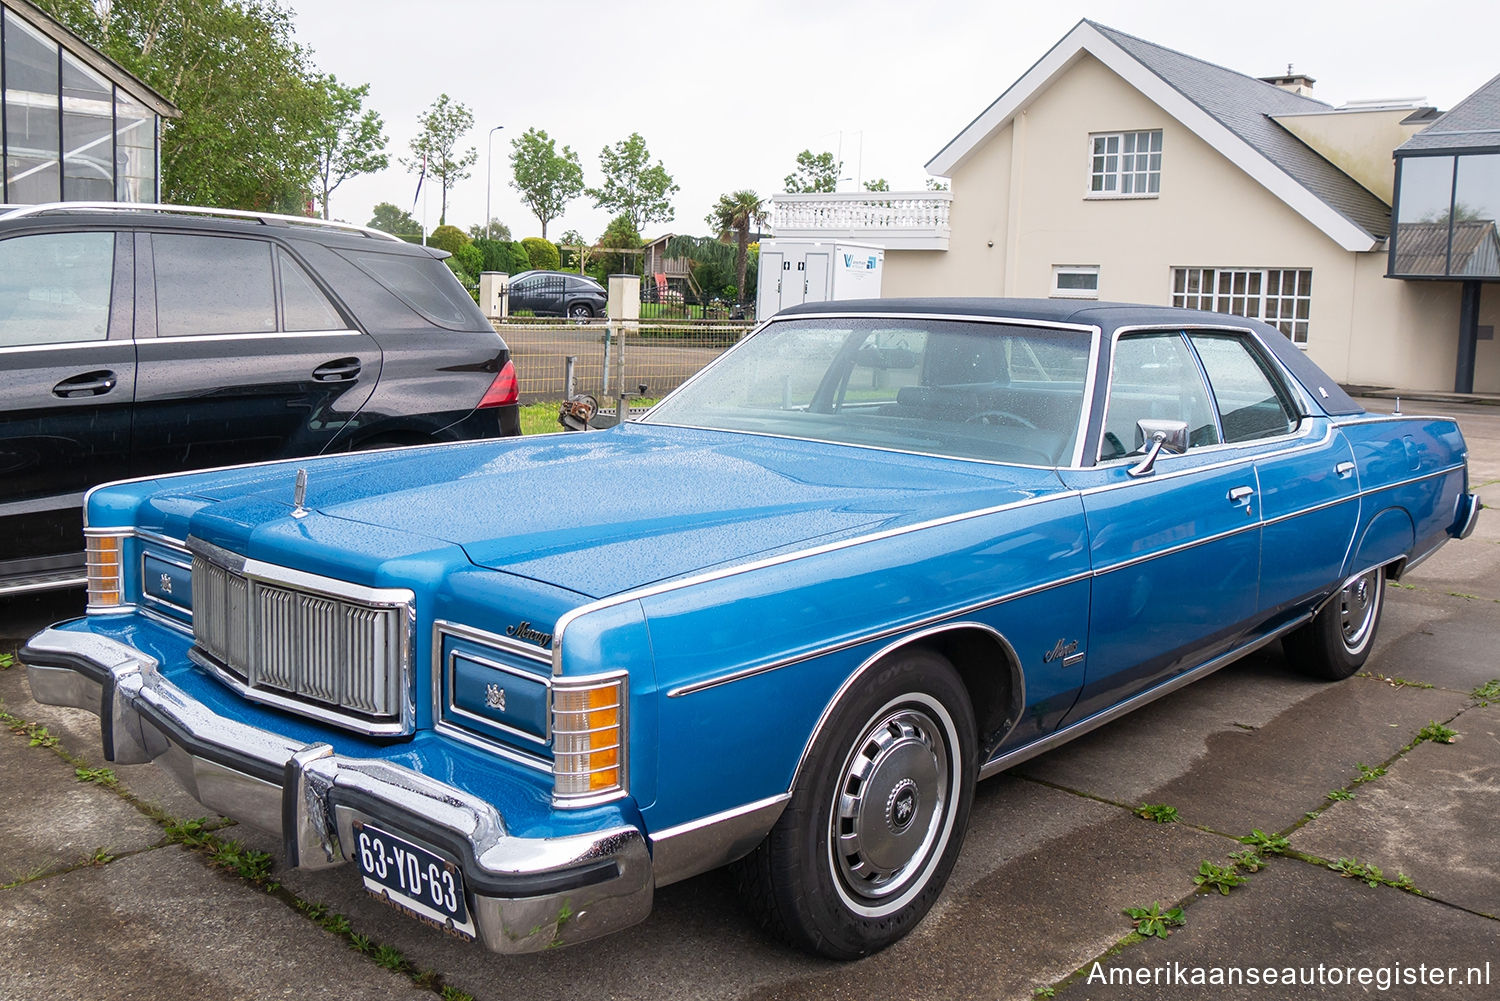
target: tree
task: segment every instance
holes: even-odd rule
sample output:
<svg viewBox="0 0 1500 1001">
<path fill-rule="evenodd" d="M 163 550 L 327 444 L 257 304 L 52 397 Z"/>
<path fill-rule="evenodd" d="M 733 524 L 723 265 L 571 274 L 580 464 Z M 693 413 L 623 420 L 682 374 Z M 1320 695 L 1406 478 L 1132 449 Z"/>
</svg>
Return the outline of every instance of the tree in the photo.
<svg viewBox="0 0 1500 1001">
<path fill-rule="evenodd" d="M 931 177 L 926 178 L 926 189 L 930 191 L 944 191 L 949 190 L 948 184 Z"/>
<path fill-rule="evenodd" d="M 842 168 L 842 161 L 835 162 L 834 153 L 828 152 L 814 154 L 809 150 L 805 150 L 797 155 L 797 169 L 795 173 L 787 175 L 784 180 L 785 191 L 789 193 L 810 192 L 833 192 L 837 190 L 837 184 Z"/>
<path fill-rule="evenodd" d="M 599 239 L 598 247 L 616 250 L 641 250 L 642 239 L 633 222 L 627 214 L 622 212 L 612 219 Z M 640 273 L 640 255 L 617 254 L 601 254 L 599 259 L 604 274 Z"/>
<path fill-rule="evenodd" d="M 38 0 L 44 10 L 174 104 L 182 116 L 164 120 L 161 147 L 161 188 L 164 201 L 222 207 L 304 213 L 318 167 L 316 138 L 326 130 L 328 106 L 307 52 L 293 41 L 291 15 L 273 0 Z"/>
<path fill-rule="evenodd" d="M 362 112 L 363 101 L 369 91 L 368 83 L 352 88 L 341 85 L 333 75 L 318 76 L 317 81 L 322 88 L 327 107 L 322 127 L 314 138 L 317 160 L 316 178 L 318 199 L 324 220 L 329 218 L 329 196 L 341 183 L 351 177 L 384 170 L 390 161 L 384 150 L 386 143 L 381 115 L 372 110 Z"/>
<path fill-rule="evenodd" d="M 659 159 L 653 166 L 644 140 L 638 132 L 600 151 L 600 160 L 605 183 L 600 187 L 587 189 L 587 193 L 596 200 L 594 205 L 628 217 L 637 232 L 644 226 L 654 222 L 668 222 L 674 214 L 669 197 L 680 190 Z"/>
<path fill-rule="evenodd" d="M 396 235 L 419 235 L 421 231 L 421 224 L 407 212 L 388 202 L 382 202 L 374 206 L 371 220 L 367 223 L 369 227 Z"/>
<path fill-rule="evenodd" d="M 742 292 L 746 287 L 746 272 L 750 228 L 764 225 L 768 215 L 763 201 L 757 193 L 752 190 L 745 189 L 722 195 L 707 219 L 709 225 L 716 228 L 720 240 L 727 241 L 733 233 L 736 248 L 735 285 L 737 292 Z"/>
<path fill-rule="evenodd" d="M 455 151 L 458 141 L 473 126 L 473 115 L 466 106 L 443 93 L 417 120 L 421 131 L 410 142 L 411 158 L 400 160 L 409 172 L 424 173 L 438 178 L 442 191 L 439 225 L 445 224 L 448 193 L 456 183 L 469 177 L 469 169 L 478 159 L 477 151 L 473 146 L 460 153 Z"/>
<path fill-rule="evenodd" d="M 890 192 L 889 184 L 885 178 L 879 178 L 874 180 L 864 182 L 863 187 L 868 192 Z"/>
<path fill-rule="evenodd" d="M 480 224 L 472 224 L 468 230 L 468 235 L 473 239 L 488 239 L 498 241 L 510 241 L 512 237 L 510 228 L 497 218 L 490 218 L 488 229 Z"/>
<path fill-rule="evenodd" d="M 541 223 L 542 236 L 545 240 L 548 223 L 561 214 L 566 204 L 577 197 L 584 190 L 583 173 L 577 154 L 566 144 L 558 154 L 553 140 L 542 130 L 529 128 L 524 134 L 512 141 L 511 161 L 513 174 L 512 187 L 517 190 Z"/>
</svg>

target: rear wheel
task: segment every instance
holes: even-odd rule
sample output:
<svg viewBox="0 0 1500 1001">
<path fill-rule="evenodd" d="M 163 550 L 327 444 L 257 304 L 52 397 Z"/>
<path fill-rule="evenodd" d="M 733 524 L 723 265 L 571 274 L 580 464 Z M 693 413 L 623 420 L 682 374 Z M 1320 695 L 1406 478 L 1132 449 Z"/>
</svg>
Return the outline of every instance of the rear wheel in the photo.
<svg viewBox="0 0 1500 1001">
<path fill-rule="evenodd" d="M 568 316 L 577 319 L 587 319 L 593 317 L 593 311 L 590 305 L 582 302 L 578 302 L 571 305 L 568 309 Z"/>
<path fill-rule="evenodd" d="M 764 925 L 793 945 L 833 958 L 852 959 L 875 952 L 902 938 L 921 920 L 940 894 L 961 847 L 974 788 L 976 744 L 972 707 L 960 679 L 947 660 L 926 651 L 911 651 L 878 668 L 834 709 L 807 759 L 789 805 L 765 841 L 739 867 L 743 895 Z"/>
<path fill-rule="evenodd" d="M 1370 653 L 1381 615 L 1385 585 L 1385 568 L 1378 567 L 1348 582 L 1311 622 L 1283 638 L 1283 647 L 1289 661 L 1298 670 L 1309 675 L 1330 680 L 1339 680 L 1351 676 L 1364 664 Z"/>
</svg>

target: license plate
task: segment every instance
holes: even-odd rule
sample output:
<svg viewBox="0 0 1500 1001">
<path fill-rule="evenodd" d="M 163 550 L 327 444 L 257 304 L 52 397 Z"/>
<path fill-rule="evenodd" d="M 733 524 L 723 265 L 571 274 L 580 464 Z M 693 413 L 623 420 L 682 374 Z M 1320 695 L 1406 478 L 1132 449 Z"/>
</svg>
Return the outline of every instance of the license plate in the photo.
<svg viewBox="0 0 1500 1001">
<path fill-rule="evenodd" d="M 468 939 L 476 937 L 468 911 L 461 869 L 456 864 L 412 842 L 366 823 L 355 823 L 354 859 L 367 891 L 420 920 Z"/>
</svg>

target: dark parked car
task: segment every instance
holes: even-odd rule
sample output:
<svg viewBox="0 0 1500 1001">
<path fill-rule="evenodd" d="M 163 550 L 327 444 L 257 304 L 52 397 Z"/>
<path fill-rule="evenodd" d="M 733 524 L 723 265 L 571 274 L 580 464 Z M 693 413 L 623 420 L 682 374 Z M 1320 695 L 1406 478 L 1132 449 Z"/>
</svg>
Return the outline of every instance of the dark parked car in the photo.
<svg viewBox="0 0 1500 1001">
<path fill-rule="evenodd" d="M 315 220 L 189 208 L 72 203 L 0 209 L 0 548 L 0 594 L 84 583 L 81 504 L 85 490 L 101 481 L 371 447 L 519 434 L 517 384 L 508 349 L 436 253 L 375 231 Z"/>
<path fill-rule="evenodd" d="M 599 283 L 585 276 L 563 272 L 532 270 L 512 276 L 509 282 L 509 308 L 512 313 L 525 311 L 537 316 L 553 315 L 581 319 L 605 316 L 608 293 Z"/>
</svg>

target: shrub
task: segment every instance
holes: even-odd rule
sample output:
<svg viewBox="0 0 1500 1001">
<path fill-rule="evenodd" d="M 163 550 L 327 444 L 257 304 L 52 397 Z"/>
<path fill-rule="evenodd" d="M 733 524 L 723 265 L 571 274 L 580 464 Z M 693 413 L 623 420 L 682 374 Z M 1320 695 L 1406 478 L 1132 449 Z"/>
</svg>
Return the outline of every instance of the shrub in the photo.
<svg viewBox="0 0 1500 1001">
<path fill-rule="evenodd" d="M 428 236 L 428 245 L 434 248 L 446 251 L 451 254 L 457 254 L 460 248 L 469 246 L 471 242 L 469 237 L 456 227 L 451 225 L 444 225 L 436 228 Z"/>
<path fill-rule="evenodd" d="M 556 245 L 546 239 L 538 237 L 529 237 L 520 241 L 529 259 L 529 267 L 541 270 L 557 270 L 560 266 L 560 254 Z"/>
<path fill-rule="evenodd" d="M 453 252 L 452 260 L 456 261 L 461 268 L 471 276 L 476 276 L 484 270 L 484 256 L 481 250 L 471 244 L 466 244 Z"/>
</svg>

